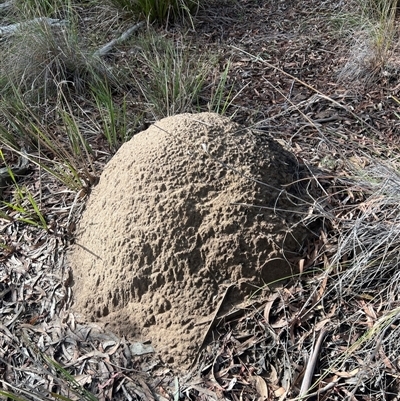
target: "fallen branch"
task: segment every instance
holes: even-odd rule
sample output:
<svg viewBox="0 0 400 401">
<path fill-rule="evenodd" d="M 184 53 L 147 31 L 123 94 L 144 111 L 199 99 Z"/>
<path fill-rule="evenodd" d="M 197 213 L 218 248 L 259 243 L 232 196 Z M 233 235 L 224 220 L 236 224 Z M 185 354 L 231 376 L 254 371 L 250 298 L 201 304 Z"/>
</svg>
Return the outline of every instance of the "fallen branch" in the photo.
<svg viewBox="0 0 400 401">
<path fill-rule="evenodd" d="M 45 23 L 52 26 L 60 26 L 65 25 L 67 21 L 65 20 L 55 19 L 43 17 L 39 17 L 31 20 L 6 26 L 0 26 L 0 36 L 13 34 L 17 31 L 24 27 L 29 26 L 34 24 Z"/>
<path fill-rule="evenodd" d="M 104 56 L 112 50 L 112 48 L 121 43 L 125 41 L 136 31 L 144 25 L 144 21 L 142 21 L 133 26 L 126 31 L 118 38 L 111 41 L 95 52 L 93 55 L 97 57 L 102 57 Z"/>
</svg>

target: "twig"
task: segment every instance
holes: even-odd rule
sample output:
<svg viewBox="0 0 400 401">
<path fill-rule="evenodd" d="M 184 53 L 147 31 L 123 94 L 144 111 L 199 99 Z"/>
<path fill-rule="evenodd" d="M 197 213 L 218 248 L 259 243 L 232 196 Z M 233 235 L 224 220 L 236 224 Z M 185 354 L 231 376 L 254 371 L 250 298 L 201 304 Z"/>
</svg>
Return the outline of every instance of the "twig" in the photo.
<svg viewBox="0 0 400 401">
<path fill-rule="evenodd" d="M 318 396 L 328 391 L 337 386 L 344 386 L 338 384 L 338 380 L 337 380 L 329 383 L 325 386 L 312 393 L 307 394 L 307 398 Z M 299 401 L 300 397 L 300 396 L 293 399 L 287 399 L 287 401 Z"/>
<path fill-rule="evenodd" d="M 144 21 L 142 21 L 133 26 L 126 31 L 118 38 L 114 39 L 95 52 L 93 55 L 97 57 L 102 57 L 104 56 L 112 50 L 112 48 L 126 40 L 136 31 L 144 25 Z"/>
<path fill-rule="evenodd" d="M 327 331 L 325 328 L 322 328 L 320 332 L 319 336 L 314 346 L 309 359 L 304 376 L 301 388 L 299 397 L 302 398 L 307 392 L 311 386 L 312 378 L 317 360 L 322 343 Z"/>
</svg>

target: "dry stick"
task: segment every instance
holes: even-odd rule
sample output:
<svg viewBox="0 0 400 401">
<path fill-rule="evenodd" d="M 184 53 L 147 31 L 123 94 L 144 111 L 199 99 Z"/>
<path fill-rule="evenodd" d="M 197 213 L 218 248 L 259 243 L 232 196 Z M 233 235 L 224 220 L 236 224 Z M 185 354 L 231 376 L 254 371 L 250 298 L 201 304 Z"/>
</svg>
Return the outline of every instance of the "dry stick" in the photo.
<svg viewBox="0 0 400 401">
<path fill-rule="evenodd" d="M 304 376 L 301 388 L 299 397 L 301 398 L 306 395 L 307 391 L 309 390 L 311 386 L 312 378 L 317 360 L 322 343 L 327 331 L 325 328 L 322 328 L 320 332 L 319 336 L 314 346 L 309 359 Z"/>
<path fill-rule="evenodd" d="M 316 93 L 324 99 L 329 101 L 338 107 L 343 109 L 351 115 L 357 120 L 369 128 L 374 132 L 377 133 L 377 130 L 369 124 L 364 120 L 358 116 L 347 107 L 339 102 L 326 95 L 314 87 L 310 85 L 298 78 L 286 72 L 282 69 L 268 62 L 259 56 L 255 56 L 248 52 L 244 50 L 232 45 L 233 48 L 251 57 L 257 61 L 259 61 L 268 67 L 273 69 L 283 74 L 304 86 Z"/>
<path fill-rule="evenodd" d="M 338 380 L 328 383 L 327 385 L 320 389 L 312 393 L 307 394 L 307 398 L 309 398 L 321 395 L 322 394 L 337 386 L 341 386 L 338 384 Z M 299 399 L 300 398 L 297 398 L 288 400 L 289 401 L 298 401 Z"/>
<path fill-rule="evenodd" d="M 136 24 L 127 30 L 118 38 L 112 40 L 94 53 L 93 55 L 98 57 L 102 57 L 104 56 L 112 50 L 112 48 L 121 43 L 125 41 L 136 31 L 144 25 L 144 21 L 143 21 Z"/>
<path fill-rule="evenodd" d="M 6 26 L 0 26 L 0 36 L 7 35 L 11 35 L 13 34 L 22 28 L 26 27 L 27 26 L 39 23 L 47 23 L 48 25 L 57 26 L 64 26 L 67 22 L 68 21 L 64 20 L 42 17 L 38 17 L 28 21 L 14 24 Z"/>
</svg>

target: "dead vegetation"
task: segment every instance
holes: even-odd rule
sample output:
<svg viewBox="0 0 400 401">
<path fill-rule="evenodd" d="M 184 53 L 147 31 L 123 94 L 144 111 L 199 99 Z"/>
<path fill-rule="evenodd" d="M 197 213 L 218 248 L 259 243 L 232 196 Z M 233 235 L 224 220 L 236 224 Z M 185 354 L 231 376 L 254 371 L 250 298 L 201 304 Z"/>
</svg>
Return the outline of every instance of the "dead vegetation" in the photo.
<svg viewBox="0 0 400 401">
<path fill-rule="evenodd" d="M 3 26 L 33 17 L 74 18 L 74 37 L 56 34 L 48 43 L 34 33 L 22 39 L 1 38 L 0 135 L 4 168 L 17 166 L 21 157 L 29 159 L 29 168 L 2 188 L 2 206 L 0 212 L 0 398 L 27 400 L 80 399 L 89 400 L 188 399 L 397 400 L 399 391 L 399 345 L 398 234 L 399 180 L 398 171 L 399 102 L 398 61 L 398 14 L 390 14 L 390 41 L 378 41 L 380 30 L 370 37 L 354 35 L 354 20 L 359 2 L 323 2 L 315 0 L 278 2 L 249 0 L 245 1 L 206 2 L 189 24 L 144 25 L 143 31 L 168 42 L 180 54 L 187 50 L 189 59 L 209 59 L 200 90 L 190 103 L 175 103 L 182 80 L 162 95 L 158 110 L 145 89 L 156 70 L 147 62 L 157 54 L 146 53 L 135 35 L 106 54 L 99 84 L 96 65 L 90 64 L 91 55 L 136 23 L 128 13 L 108 3 L 70 2 L 72 10 L 57 2 L 38 9 L 36 2 L 16 2 L 17 6 L 0 8 Z M 297 262 L 302 273 L 287 283 L 275 283 L 256 290 L 253 298 L 229 313 L 217 310 L 204 335 L 209 334 L 191 372 L 177 374 L 160 361 L 149 344 L 132 344 L 93 325 L 82 325 L 71 312 L 71 277 L 64 260 L 86 198 L 103 167 L 120 144 L 158 117 L 172 112 L 222 109 L 221 104 L 230 105 L 223 110 L 240 122 L 254 126 L 286 146 L 315 176 L 309 183 L 320 192 L 303 223 L 320 222 L 317 240 L 302 245 Z M 377 58 L 359 59 L 365 53 L 348 49 L 375 50 L 371 43 L 382 44 Z M 172 67 L 171 74 L 183 71 Z M 183 104 L 184 110 L 170 105 Z M 51 28 L 41 25 L 42 33 Z"/>
</svg>

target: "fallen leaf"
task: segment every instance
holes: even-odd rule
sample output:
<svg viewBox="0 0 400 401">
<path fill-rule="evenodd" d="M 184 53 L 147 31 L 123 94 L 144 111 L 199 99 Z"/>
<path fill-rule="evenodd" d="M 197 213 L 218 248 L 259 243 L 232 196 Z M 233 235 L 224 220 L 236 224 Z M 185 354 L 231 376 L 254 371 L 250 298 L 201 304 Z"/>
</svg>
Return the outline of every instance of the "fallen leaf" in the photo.
<svg viewBox="0 0 400 401">
<path fill-rule="evenodd" d="M 273 293 L 268 299 L 267 303 L 265 304 L 264 311 L 264 316 L 266 323 L 269 323 L 269 316 L 271 308 L 275 300 L 279 297 L 279 293 L 277 292 Z"/>
<path fill-rule="evenodd" d="M 268 387 L 265 381 L 262 377 L 258 376 L 253 376 L 251 379 L 253 382 L 256 388 L 256 389 L 262 400 L 267 400 L 269 395 Z"/>
</svg>

